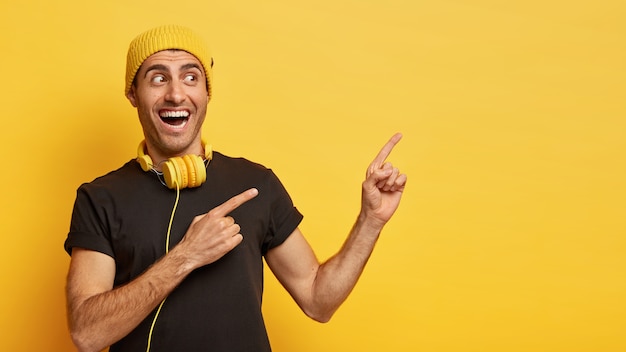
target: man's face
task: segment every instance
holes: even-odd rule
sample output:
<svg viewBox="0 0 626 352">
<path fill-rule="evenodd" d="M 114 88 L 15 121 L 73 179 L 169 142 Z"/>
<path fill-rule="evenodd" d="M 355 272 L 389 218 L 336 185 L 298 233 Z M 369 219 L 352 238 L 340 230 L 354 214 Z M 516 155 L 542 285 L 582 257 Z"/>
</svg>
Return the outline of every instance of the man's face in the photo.
<svg viewBox="0 0 626 352">
<path fill-rule="evenodd" d="M 137 108 L 139 119 L 143 129 L 148 150 L 155 162 L 159 162 L 170 157 L 188 154 L 202 154 L 201 139 L 201 128 L 205 118 L 208 101 L 208 94 L 205 73 L 202 65 L 196 57 L 184 51 L 176 50 L 167 50 L 155 53 L 145 60 L 135 76 L 135 83 L 127 95 L 132 105 Z"/>
</svg>

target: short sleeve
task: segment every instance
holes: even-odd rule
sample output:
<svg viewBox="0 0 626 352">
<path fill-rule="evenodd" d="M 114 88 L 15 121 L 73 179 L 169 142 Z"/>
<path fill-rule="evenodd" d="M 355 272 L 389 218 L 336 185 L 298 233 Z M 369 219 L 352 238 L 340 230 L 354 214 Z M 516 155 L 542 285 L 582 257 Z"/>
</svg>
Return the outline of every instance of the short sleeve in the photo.
<svg viewBox="0 0 626 352">
<path fill-rule="evenodd" d="M 268 233 L 264 242 L 262 250 L 264 256 L 268 250 L 276 247 L 284 242 L 293 232 L 299 225 L 303 218 L 303 216 L 294 205 L 292 200 L 285 188 L 273 171 L 270 170 L 270 174 L 268 188 L 271 194 L 270 205 L 270 217 Z"/>
<path fill-rule="evenodd" d="M 96 202 L 96 197 L 88 184 L 84 184 L 78 189 L 71 219 L 69 232 L 64 244 L 66 252 L 71 255 L 73 247 L 77 247 L 97 251 L 108 255 L 114 258 L 114 252 L 110 240 L 109 230 L 105 220 L 107 215 L 106 208 L 107 202 L 100 199 Z"/>
</svg>

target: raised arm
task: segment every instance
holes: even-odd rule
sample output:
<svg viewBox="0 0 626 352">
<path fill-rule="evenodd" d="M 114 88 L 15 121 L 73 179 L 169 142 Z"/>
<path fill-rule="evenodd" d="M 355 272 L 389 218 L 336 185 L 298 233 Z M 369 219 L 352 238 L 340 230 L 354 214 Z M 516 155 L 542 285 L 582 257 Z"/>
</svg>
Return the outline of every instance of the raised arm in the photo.
<svg viewBox="0 0 626 352">
<path fill-rule="evenodd" d="M 406 175 L 402 174 L 390 163 L 385 161 L 403 135 L 397 133 L 386 143 L 369 166 L 362 187 L 361 210 L 354 225 L 342 247 L 335 255 L 322 264 L 316 258 L 313 251 L 298 228 L 282 245 L 268 252 L 266 259 L 273 272 L 304 312 L 310 317 L 321 322 L 327 322 L 348 296 L 356 284 L 373 250 L 382 229 L 394 213 L 399 205 L 407 179 Z"/>
<path fill-rule="evenodd" d="M 141 275 L 125 285 L 114 288 L 115 264 L 113 258 L 101 253 L 77 248 L 73 249 L 66 289 L 68 321 L 71 335 L 75 345 L 80 352 L 100 351 L 121 339 L 129 333 L 195 269 L 216 261 L 243 241 L 239 226 L 227 214 L 259 193 L 256 189 L 250 189 L 236 196 L 207 213 L 196 217 L 190 226 L 182 241 Z"/>
</svg>

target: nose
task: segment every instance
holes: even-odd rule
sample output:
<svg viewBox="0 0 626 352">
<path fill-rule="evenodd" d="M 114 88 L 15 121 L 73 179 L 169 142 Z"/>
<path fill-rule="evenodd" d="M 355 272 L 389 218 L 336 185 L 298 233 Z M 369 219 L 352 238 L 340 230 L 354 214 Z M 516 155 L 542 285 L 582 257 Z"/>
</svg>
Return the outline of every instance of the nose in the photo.
<svg viewBox="0 0 626 352">
<path fill-rule="evenodd" d="M 168 88 L 165 95 L 165 100 L 174 104 L 179 104 L 184 101 L 186 97 L 183 85 L 184 83 L 173 80 L 169 82 Z"/>
</svg>

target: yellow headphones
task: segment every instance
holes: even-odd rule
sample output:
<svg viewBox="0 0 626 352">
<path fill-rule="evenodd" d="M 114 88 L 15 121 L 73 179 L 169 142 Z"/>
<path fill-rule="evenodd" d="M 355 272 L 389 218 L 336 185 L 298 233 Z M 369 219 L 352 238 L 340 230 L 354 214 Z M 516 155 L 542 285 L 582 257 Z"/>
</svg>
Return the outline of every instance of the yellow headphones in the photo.
<svg viewBox="0 0 626 352">
<path fill-rule="evenodd" d="M 166 186 L 171 189 L 193 188 L 199 186 L 206 181 L 206 169 L 205 160 L 209 162 L 212 158 L 212 147 L 203 140 L 202 142 L 205 152 L 204 159 L 198 155 L 185 155 L 181 157 L 173 157 L 163 162 L 162 171 Z M 139 144 L 137 152 L 137 161 L 145 172 L 152 170 L 156 172 L 154 165 L 150 156 L 146 154 L 145 147 L 145 140 Z"/>
</svg>

